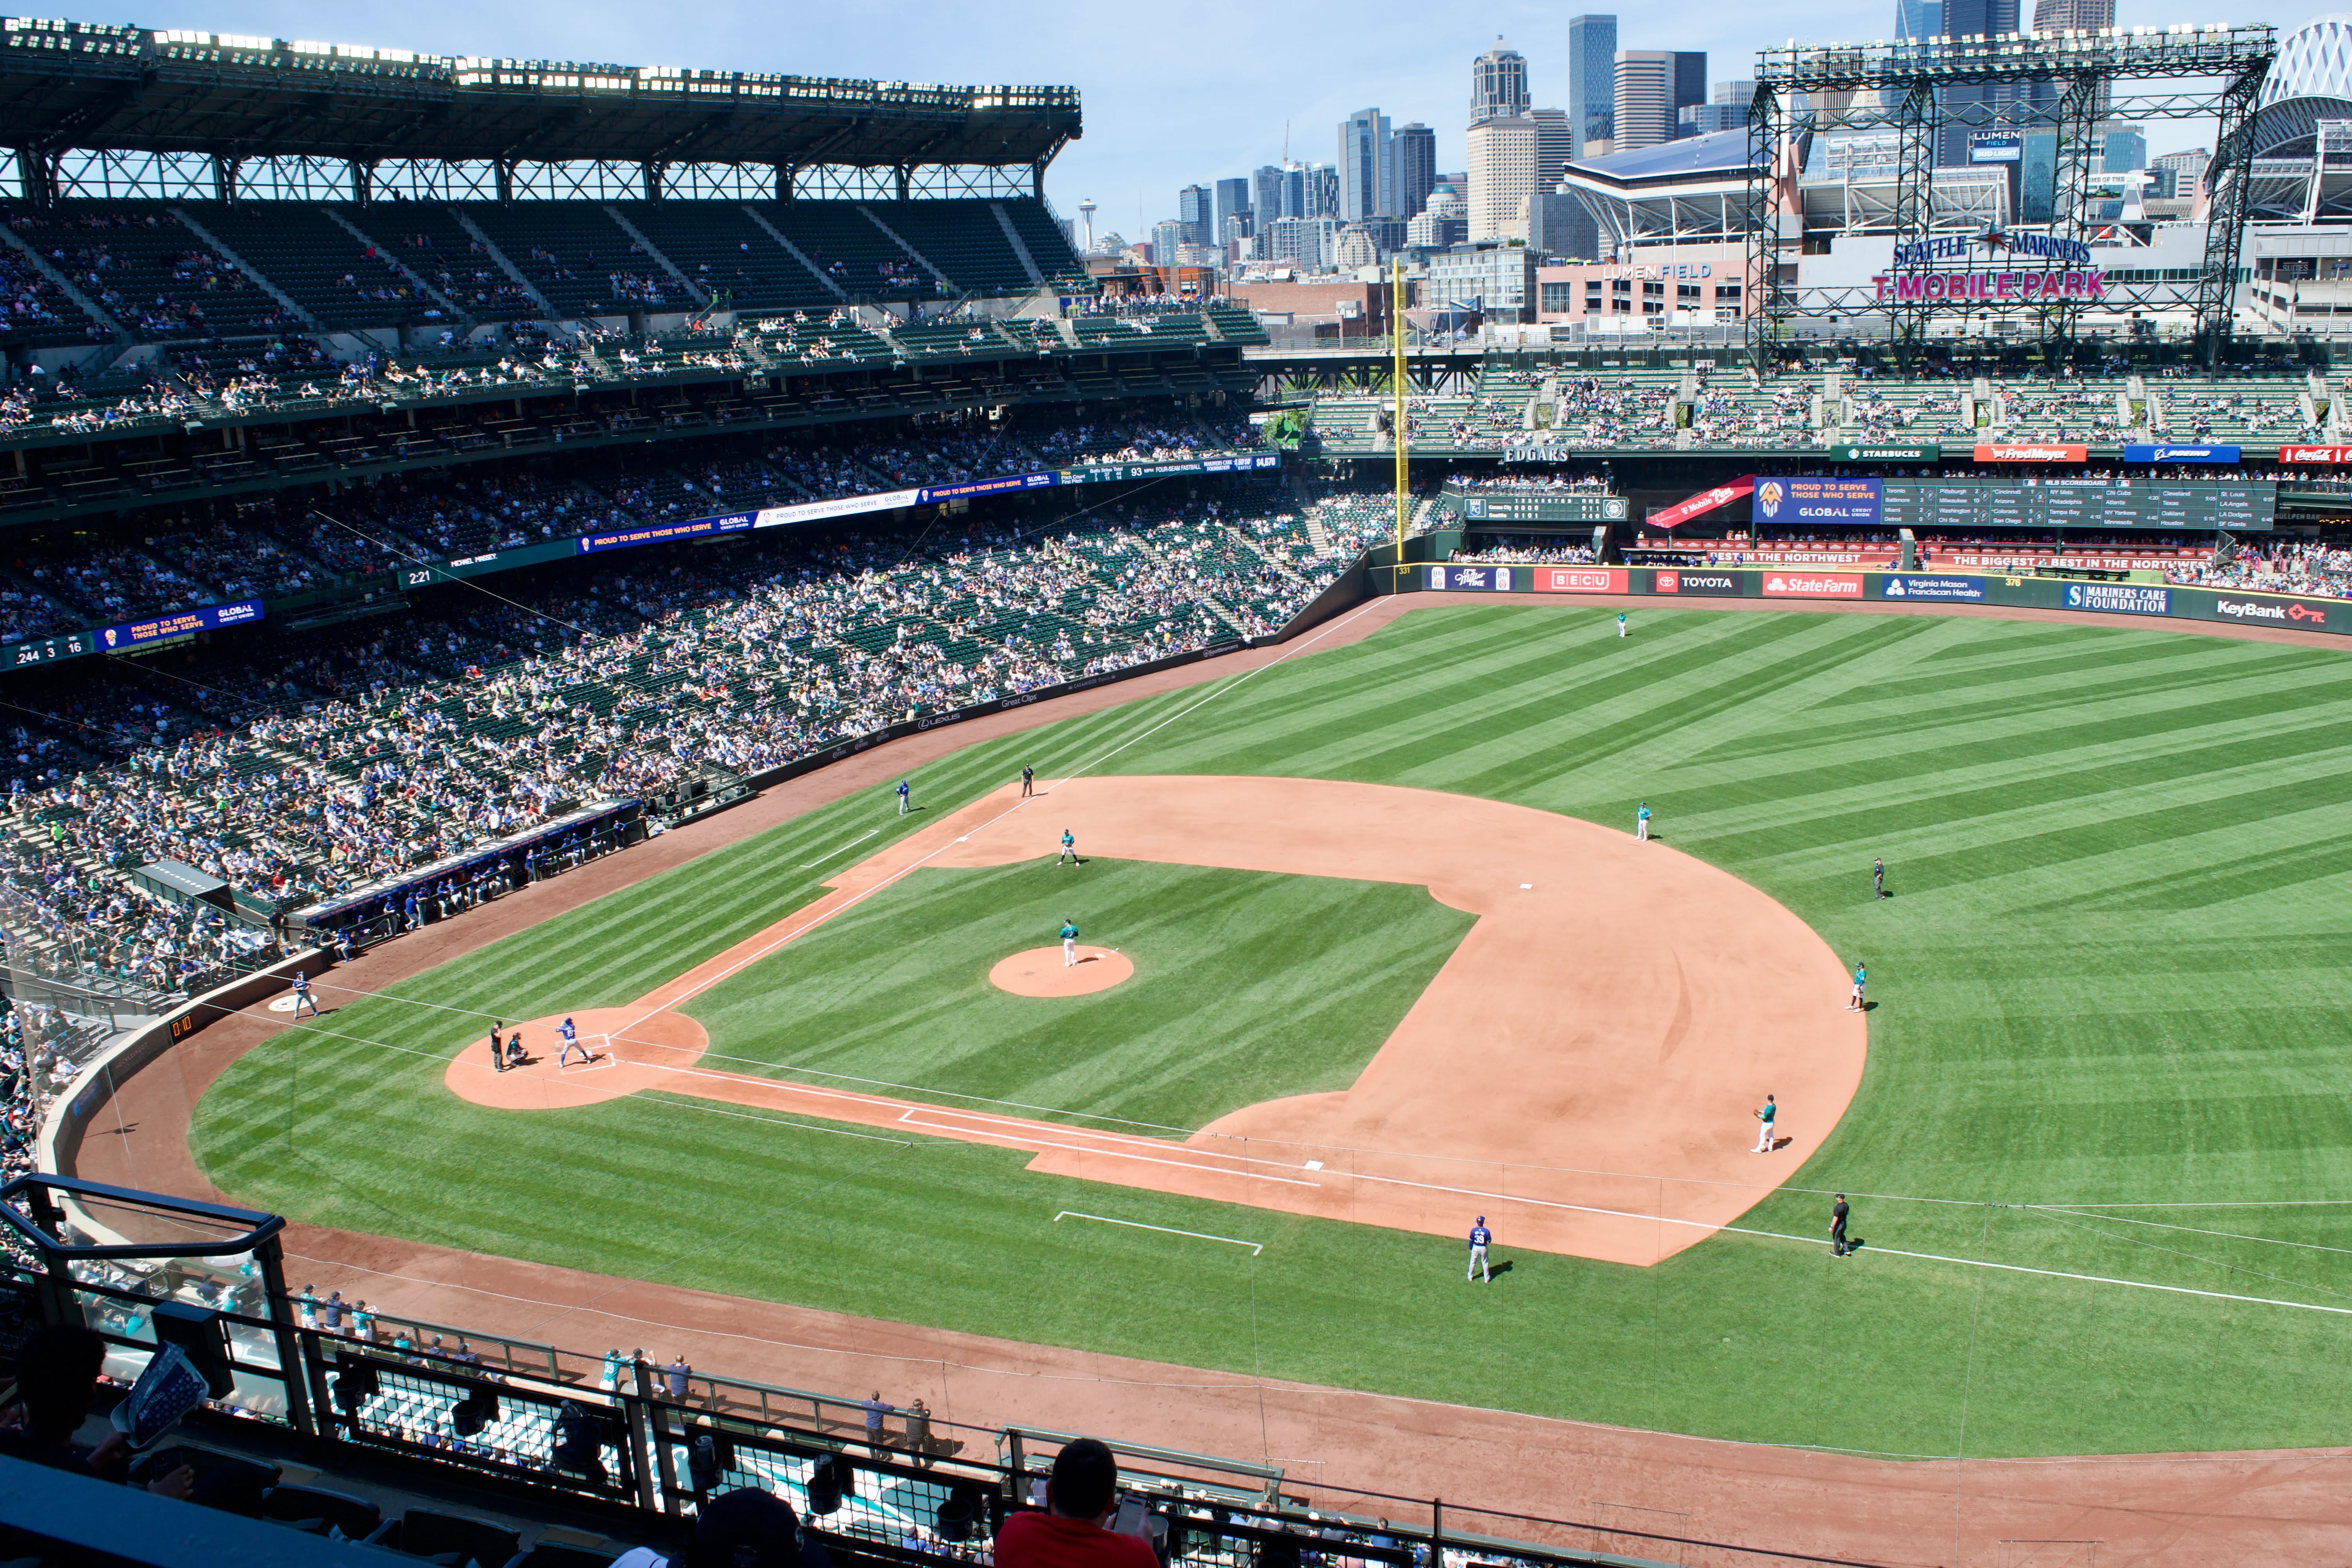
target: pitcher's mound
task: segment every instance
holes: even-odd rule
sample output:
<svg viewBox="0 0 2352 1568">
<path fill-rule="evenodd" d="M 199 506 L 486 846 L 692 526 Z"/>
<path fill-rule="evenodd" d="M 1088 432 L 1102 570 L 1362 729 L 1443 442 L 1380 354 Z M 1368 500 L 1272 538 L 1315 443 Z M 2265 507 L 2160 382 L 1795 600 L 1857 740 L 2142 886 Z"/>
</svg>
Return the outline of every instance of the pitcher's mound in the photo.
<svg viewBox="0 0 2352 1568">
<path fill-rule="evenodd" d="M 1086 994 L 1107 990 L 1129 979 L 1135 971 L 1132 963 L 1121 954 L 1108 950 L 1081 945 L 1076 948 L 1077 964 L 1066 966 L 1062 949 L 1058 945 L 1020 952 L 999 962 L 992 969 L 988 978 L 997 988 L 1021 996 L 1058 997 Z"/>
</svg>

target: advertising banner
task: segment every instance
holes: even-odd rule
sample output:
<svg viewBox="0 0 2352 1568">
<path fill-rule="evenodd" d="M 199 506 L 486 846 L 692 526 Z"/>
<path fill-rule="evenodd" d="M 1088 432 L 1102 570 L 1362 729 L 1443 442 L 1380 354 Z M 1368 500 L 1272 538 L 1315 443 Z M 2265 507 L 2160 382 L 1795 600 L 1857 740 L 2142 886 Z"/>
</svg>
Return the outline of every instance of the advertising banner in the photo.
<svg viewBox="0 0 2352 1568">
<path fill-rule="evenodd" d="M 1858 599 L 1864 597 L 1864 578 L 1860 574 L 1771 571 L 1762 575 L 1761 593 L 1766 597 L 1846 598 Z"/>
<path fill-rule="evenodd" d="M 919 502 L 924 503 L 1052 487 L 1061 482 L 1055 472 L 1034 472 L 920 488 L 918 492 Z"/>
<path fill-rule="evenodd" d="M 2172 614 L 2195 618 L 2312 631 L 2352 631 L 2352 604 L 2343 601 L 2296 599 L 2221 591 L 2184 590 L 2175 594 Z"/>
<path fill-rule="evenodd" d="M 1889 574 L 1881 581 L 1879 595 L 1882 599 L 1945 602 L 1984 602 L 1987 598 L 1985 579 L 1975 576 Z"/>
<path fill-rule="evenodd" d="M 1651 525 L 1669 529 L 1753 492 L 1757 482 L 1751 476 L 1700 493 L 1668 507 L 1649 511 L 1644 521 Z"/>
<path fill-rule="evenodd" d="M 1255 471 L 1277 468 L 1281 461 L 1279 453 L 1262 453 L 1205 458 L 1082 466 L 1057 471 L 1061 483 L 1102 482 L 1178 475 Z"/>
<path fill-rule="evenodd" d="M 1715 570 L 1659 569 L 1643 574 L 1648 583 L 1650 592 L 1660 595 L 1691 595 L 1741 597 L 1745 592 L 1742 576 L 1727 571 Z"/>
<path fill-rule="evenodd" d="M 2168 616 L 2171 612 L 2171 591 L 2168 587 L 2115 583 L 2066 583 L 2061 604 L 2067 609 L 2158 616 Z"/>
<path fill-rule="evenodd" d="M 655 523 L 611 532 L 580 537 L 576 542 L 578 552 L 583 554 L 751 530 L 755 526 L 754 514 L 747 512 L 671 522 Z"/>
<path fill-rule="evenodd" d="M 2218 446 L 2126 445 L 2122 449 L 2122 460 L 2128 464 L 2154 464 L 2168 463 L 2234 466 L 2241 462 L 2242 448 L 2236 445 Z"/>
<path fill-rule="evenodd" d="M 2283 464 L 2311 466 L 2339 466 L 2352 463 L 2352 447 L 2317 446 L 2281 446 L 2276 459 Z"/>
<path fill-rule="evenodd" d="M 1881 480 L 1868 477 L 1837 478 L 1814 477 L 1811 478 L 1759 478 L 1755 480 L 1753 516 L 1758 524 L 1804 522 L 1874 525 L 1880 521 Z"/>
<path fill-rule="evenodd" d="M 1428 587 L 1434 590 L 1509 592 L 1512 588 L 1512 572 L 1510 566 L 1432 565 L 1427 568 Z"/>
<path fill-rule="evenodd" d="M 1939 462 L 1941 458 L 1940 445 L 1841 445 L 1829 448 L 1830 460 L 1837 463 L 1858 462 Z"/>
<path fill-rule="evenodd" d="M 1974 447 L 1974 459 L 1979 462 L 2029 463 L 2083 463 L 2087 461 L 2087 446 L 2074 444 L 1979 443 Z"/>
<path fill-rule="evenodd" d="M 920 502 L 921 490 L 909 489 L 761 509 L 755 516 L 753 527 L 766 528 L 912 506 Z"/>
<path fill-rule="evenodd" d="M 1533 568 L 1533 591 L 1539 593 L 1601 594 L 1623 594 L 1629 591 L 1629 569 L 1622 567 L 1566 567 L 1539 565 Z"/>
<path fill-rule="evenodd" d="M 95 635 L 98 650 L 112 652 L 195 635 L 200 632 L 262 620 L 263 602 L 257 598 L 201 606 L 196 609 L 123 623 L 99 630 Z"/>
</svg>

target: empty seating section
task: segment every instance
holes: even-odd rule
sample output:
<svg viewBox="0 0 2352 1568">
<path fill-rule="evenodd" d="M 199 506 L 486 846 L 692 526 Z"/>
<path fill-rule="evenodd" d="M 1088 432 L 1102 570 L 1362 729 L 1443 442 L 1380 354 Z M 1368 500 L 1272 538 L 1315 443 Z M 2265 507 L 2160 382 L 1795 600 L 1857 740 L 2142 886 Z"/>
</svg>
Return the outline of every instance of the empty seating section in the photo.
<svg viewBox="0 0 2352 1568">
<path fill-rule="evenodd" d="M 976 355 L 998 355 L 1014 352 L 1017 347 L 986 323 L 967 321 L 954 323 L 910 324 L 894 327 L 889 331 L 890 342 L 908 358 L 967 358 Z"/>
<path fill-rule="evenodd" d="M 136 338 L 148 340 L 214 334 L 227 336 L 299 324 L 271 296 L 181 224 L 169 204 L 151 201 L 58 201 L 47 214 L 34 214 L 18 203 L 0 205 L 0 216 Z"/>
<path fill-rule="evenodd" d="M 1247 346 L 1267 344 L 1270 339 L 1254 313 L 1245 308 L 1226 303 L 1211 302 L 1205 313 L 1214 323 L 1224 341 Z"/>
<path fill-rule="evenodd" d="M 446 207 L 437 203 L 401 202 L 345 210 L 345 216 L 382 248 L 452 300 L 471 319 L 487 321 L 527 318 L 539 314 L 539 306 Z"/>
<path fill-rule="evenodd" d="M 954 198 L 875 205 L 872 210 L 878 219 L 950 279 L 957 291 L 989 294 L 1029 289 L 1033 282 L 986 201 Z"/>
<path fill-rule="evenodd" d="M 734 203 L 672 200 L 655 203 L 620 204 L 618 209 L 670 260 L 698 284 L 724 299 L 732 309 L 758 310 L 829 306 L 837 297 Z"/>
<path fill-rule="evenodd" d="M 1007 199 L 999 204 L 1043 276 L 1049 280 L 1083 275 L 1083 266 L 1059 224 L 1043 203 L 1034 198 Z"/>
<path fill-rule="evenodd" d="M 599 203 L 579 201 L 526 201 L 503 205 L 490 203 L 468 203 L 462 209 L 533 285 L 560 316 L 618 315 L 635 309 L 677 311 L 695 309 L 700 304 L 653 258 L 643 254 Z"/>
<path fill-rule="evenodd" d="M 848 202 L 795 201 L 761 204 L 757 210 L 815 267 L 854 299 L 929 297 L 937 293 L 931 279 L 912 264 L 906 252 Z"/>
<path fill-rule="evenodd" d="M 316 206 L 294 203 L 266 203 L 230 207 L 208 206 L 197 219 L 215 239 L 278 288 L 326 329 L 414 324 L 446 315 L 442 307 L 397 268 L 362 243 Z"/>
</svg>

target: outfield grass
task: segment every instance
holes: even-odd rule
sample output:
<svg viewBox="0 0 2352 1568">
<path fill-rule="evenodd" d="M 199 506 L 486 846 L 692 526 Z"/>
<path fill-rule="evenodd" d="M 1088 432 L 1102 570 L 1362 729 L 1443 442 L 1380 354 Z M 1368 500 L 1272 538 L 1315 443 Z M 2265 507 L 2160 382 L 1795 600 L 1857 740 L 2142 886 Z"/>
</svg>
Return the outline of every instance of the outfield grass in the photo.
<svg viewBox="0 0 2352 1568">
<path fill-rule="evenodd" d="M 701 995 L 683 1008 L 707 1026 L 714 1062 L 807 1081 L 883 1085 L 967 1108 L 975 1100 L 1060 1119 L 1139 1124 L 1124 1131 L 1190 1131 L 1231 1110 L 1280 1096 L 1343 1089 L 1351 1084 L 1475 921 L 1415 886 L 1092 858 L 1075 868 L 1046 858 L 987 869 L 920 869 Z M 992 964 L 1012 952 L 1052 945 L 1066 916 L 1087 943 L 1117 947 L 1137 972 L 1116 989 L 1079 998 L 1022 998 L 997 990 L 986 978 Z"/>
<path fill-rule="evenodd" d="M 1861 1257 L 1834 1262 L 1811 1243 L 1727 1233 L 1648 1270 L 1527 1254 L 1490 1289 L 1463 1285 L 1458 1244 L 1025 1173 L 1017 1153 L 759 1121 L 656 1095 L 577 1111 L 509 1115 L 458 1103 L 440 1088 L 441 1061 L 480 1030 L 465 1007 L 510 1017 L 627 1000 L 814 896 L 807 861 L 870 826 L 905 830 L 878 788 L 436 970 L 246 1057 L 205 1097 L 192 1137 L 213 1179 L 238 1198 L 315 1222 L 863 1314 L 1275 1376 L 1722 1436 L 1929 1456 L 2289 1447 L 2342 1442 L 2348 1403 L 2332 1380 L 2352 1319 L 2271 1301 L 2352 1309 L 2352 659 L 2337 653 L 2181 635 L 1969 619 L 1645 611 L 1622 643 L 1608 613 L 1500 605 L 1418 612 L 1362 644 L 971 748 L 921 773 L 920 799 L 952 805 L 1018 769 L 1287 773 L 1460 790 L 1629 827 L 1637 797 L 1654 805 L 1660 837 L 1761 886 L 1872 969 L 1871 1058 L 1860 1093 L 1824 1149 L 1742 1223 L 1757 1231 L 1817 1237 L 1832 1186 L 1854 1194 Z M 1066 1206 L 1266 1243 L 1262 1258 L 1165 1237 L 1049 1223 Z M 1975 1260 L 2255 1298 L 2237 1301 L 1975 1266 Z M 1885 857 L 1892 900 L 1869 898 L 1871 857 Z"/>
</svg>

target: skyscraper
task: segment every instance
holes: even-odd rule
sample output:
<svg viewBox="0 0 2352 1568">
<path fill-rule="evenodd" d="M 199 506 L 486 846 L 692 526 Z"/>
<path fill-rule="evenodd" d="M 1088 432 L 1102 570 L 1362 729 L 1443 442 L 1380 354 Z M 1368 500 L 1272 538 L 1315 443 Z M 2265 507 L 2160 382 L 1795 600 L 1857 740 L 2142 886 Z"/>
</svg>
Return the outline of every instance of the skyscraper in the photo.
<svg viewBox="0 0 2352 1568">
<path fill-rule="evenodd" d="M 2028 95 L 2017 85 L 2007 83 L 1969 83 L 1938 89 L 1941 116 L 1936 161 L 1938 167 L 1968 164 L 1970 134 L 2015 123 L 2021 111 L 2030 113 Z M 1943 35 L 1956 37 L 2011 34 L 2018 31 L 2019 0 L 1943 0 L 1939 26 Z"/>
<path fill-rule="evenodd" d="M 1339 211 L 1334 215 L 1343 221 L 1356 221 L 1391 211 L 1394 195 L 1393 153 L 1390 121 L 1375 107 L 1354 111 L 1339 128 Z"/>
<path fill-rule="evenodd" d="M 1513 117 L 1525 113 L 1530 103 L 1526 59 L 1517 51 L 1508 48 L 1498 36 L 1496 46 L 1475 60 L 1469 124 L 1475 125 L 1494 119 Z"/>
<path fill-rule="evenodd" d="M 1568 114 L 1557 109 L 1534 109 L 1526 114 L 1474 124 L 1467 132 L 1469 239 L 1531 239 L 1529 221 L 1532 206 L 1559 184 L 1571 153 Z"/>
<path fill-rule="evenodd" d="M 2036 32 L 2067 29 L 2095 29 L 2111 27 L 2115 25 L 2115 0 L 2034 0 L 2032 26 Z"/>
<path fill-rule="evenodd" d="M 1207 186 L 1193 184 L 1180 189 L 1177 221 L 1183 227 L 1185 242 L 1198 246 L 1215 244 L 1215 226 L 1212 194 Z"/>
<path fill-rule="evenodd" d="M 1576 155 L 1581 156 L 1585 141 L 1608 140 L 1612 136 L 1614 97 L 1614 62 L 1617 50 L 1617 17 L 1612 15 L 1584 15 L 1570 20 L 1568 114 L 1572 136 L 1577 142 Z"/>
<path fill-rule="evenodd" d="M 1296 168 L 1292 171 L 1299 182 L 1300 203 L 1299 214 L 1305 219 L 1338 218 L 1340 211 L 1340 184 L 1339 172 L 1329 164 L 1313 164 Z"/>
<path fill-rule="evenodd" d="M 1931 38 L 1943 35 L 1941 0 L 1896 0 L 1896 15 L 1894 36 L 1897 40 Z"/>
<path fill-rule="evenodd" d="M 1675 53 L 1674 105 L 1678 117 L 1683 109 L 1701 105 L 1707 101 L 1707 57 L 1704 51 L 1678 51 Z"/>
<path fill-rule="evenodd" d="M 1639 50 L 1617 52 L 1614 68 L 1613 150 L 1623 152 L 1659 144 L 1675 139 L 1676 55 L 1674 51 Z"/>
<path fill-rule="evenodd" d="M 1303 216 L 1303 186 L 1295 165 L 1287 169 L 1273 165 L 1260 166 L 1254 175 L 1253 217 L 1256 232 L 1263 234 L 1266 226 L 1279 218 Z"/>
<path fill-rule="evenodd" d="M 1397 129 L 1392 141 L 1397 216 L 1408 218 L 1420 214 L 1437 182 L 1434 130 L 1416 121 Z"/>
<path fill-rule="evenodd" d="M 1253 217 L 1252 182 L 1249 178 L 1227 178 L 1217 181 L 1215 186 L 1216 208 L 1216 236 L 1219 242 L 1238 237 L 1229 232 L 1229 220 L 1236 216 L 1243 217 L 1245 226 L 1241 232 L 1244 237 L 1255 231 L 1248 226 Z"/>
</svg>

